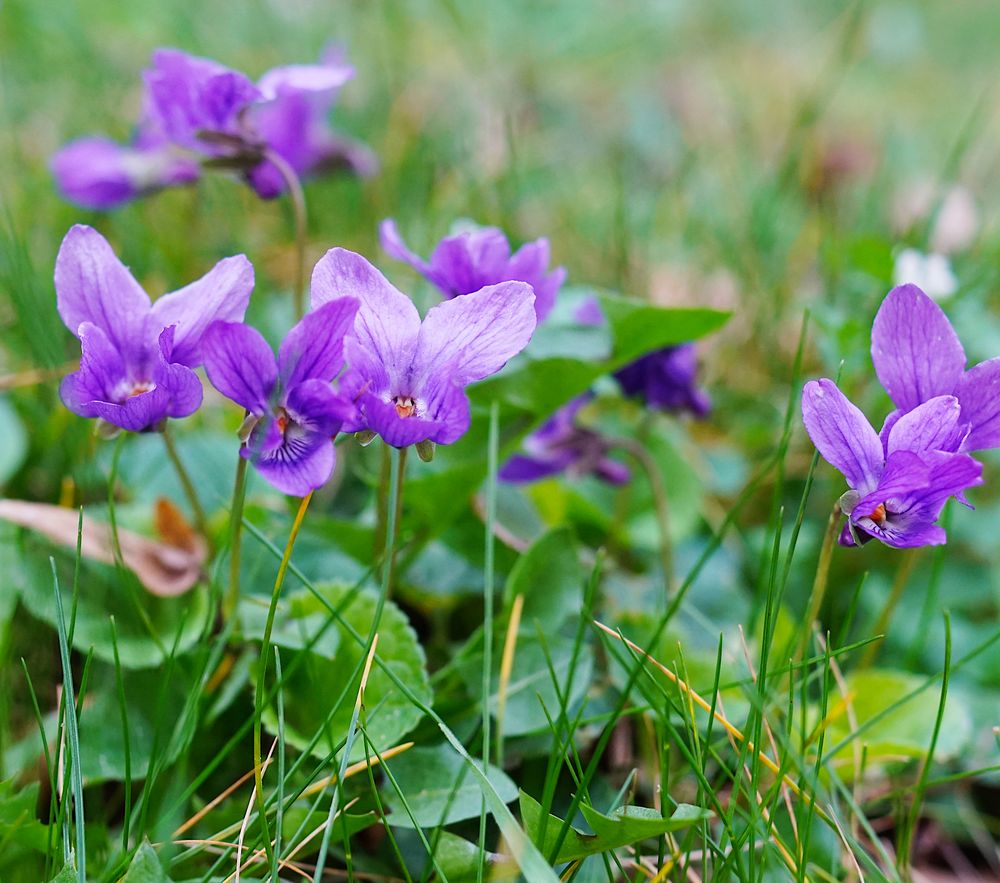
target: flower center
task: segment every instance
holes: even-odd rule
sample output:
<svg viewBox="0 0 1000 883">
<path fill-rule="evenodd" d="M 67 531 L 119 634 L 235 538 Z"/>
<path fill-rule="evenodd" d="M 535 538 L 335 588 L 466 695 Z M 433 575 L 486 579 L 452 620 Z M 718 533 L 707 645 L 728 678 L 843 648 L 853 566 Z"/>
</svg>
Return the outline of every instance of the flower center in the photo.
<svg viewBox="0 0 1000 883">
<path fill-rule="evenodd" d="M 400 418 L 408 418 L 412 416 L 416 413 L 416 402 L 411 396 L 395 396 L 393 401 L 397 414 Z"/>
<path fill-rule="evenodd" d="M 870 514 L 869 516 L 874 523 L 880 526 L 885 522 L 887 514 L 886 512 L 885 503 L 878 505 Z"/>
<path fill-rule="evenodd" d="M 278 408 L 276 412 L 276 422 L 280 432 L 284 435 L 291 421 L 286 411 L 282 408 Z"/>
<path fill-rule="evenodd" d="M 155 383 L 143 381 L 139 381 L 134 383 L 131 389 L 127 394 L 127 398 L 132 398 L 150 391 L 155 388 Z"/>
</svg>

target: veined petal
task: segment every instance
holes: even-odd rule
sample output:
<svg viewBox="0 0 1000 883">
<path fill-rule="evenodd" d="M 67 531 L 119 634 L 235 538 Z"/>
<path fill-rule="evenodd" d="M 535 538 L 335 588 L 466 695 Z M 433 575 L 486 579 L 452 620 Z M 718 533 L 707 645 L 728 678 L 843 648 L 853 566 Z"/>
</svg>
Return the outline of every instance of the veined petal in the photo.
<svg viewBox="0 0 1000 883">
<path fill-rule="evenodd" d="M 288 389 L 285 399 L 285 406 L 292 420 L 301 427 L 324 436 L 331 437 L 339 432 L 343 424 L 356 418 L 356 408 L 352 403 L 334 391 L 327 380 L 308 379 Z"/>
<path fill-rule="evenodd" d="M 99 416 L 92 406 L 95 401 L 112 401 L 114 389 L 127 382 L 127 368 L 121 355 L 100 327 L 85 321 L 78 330 L 82 349 L 80 369 L 64 378 L 60 386 L 60 397 L 69 410 L 83 417 L 94 417 Z"/>
<path fill-rule="evenodd" d="M 897 513 L 903 512 L 910 508 L 904 501 L 925 491 L 930 485 L 932 467 L 925 457 L 911 451 L 898 451 L 890 455 L 876 487 L 862 497 L 855 505 L 851 513 L 851 519 L 856 522 L 872 513 L 879 505 L 885 505 L 889 509 L 888 501 L 893 501 L 897 504 L 890 510 Z"/>
<path fill-rule="evenodd" d="M 201 349 L 206 373 L 213 386 L 225 396 L 251 412 L 259 415 L 268 411 L 270 398 L 276 384 L 278 373 L 277 363 L 271 348 L 257 330 L 240 323 L 213 322 L 202 337 Z"/>
<path fill-rule="evenodd" d="M 848 400 L 831 380 L 809 381 L 804 387 L 802 401 L 802 415 L 807 432 L 822 456 L 845 476 L 850 487 L 863 494 L 875 488 L 883 467 L 883 452 L 879 438 L 860 410 Z"/>
<path fill-rule="evenodd" d="M 351 297 L 343 297 L 318 307 L 305 315 L 290 331 L 280 346 L 278 357 L 279 374 L 286 389 L 313 378 L 330 383 L 343 368 L 344 337 L 352 329 L 359 306 L 358 300 Z"/>
<path fill-rule="evenodd" d="M 971 451 L 988 449 L 1000 446 L 1000 356 L 981 363 L 973 367 L 961 377 L 955 391 L 962 408 L 961 419 L 971 424 L 971 431 L 966 439 L 962 449 Z"/>
<path fill-rule="evenodd" d="M 956 451 L 964 440 L 965 432 L 958 430 L 961 407 L 956 396 L 936 396 L 898 418 L 889 432 L 886 449 L 888 456 L 895 451 L 910 451 L 918 453 L 926 451 Z"/>
<path fill-rule="evenodd" d="M 411 365 L 420 327 L 420 317 L 411 300 L 391 285 L 379 271 L 360 255 L 340 248 L 333 248 L 314 267 L 311 286 L 311 301 L 313 309 L 340 298 L 355 297 L 361 302 L 354 324 L 353 335 L 375 360 L 381 363 L 393 384 L 406 375 Z"/>
<path fill-rule="evenodd" d="M 175 326 L 172 360 L 193 368 L 201 363 L 201 339 L 208 326 L 216 320 L 234 323 L 243 320 L 254 284 L 254 271 L 251 264 L 243 254 L 221 260 L 207 273 L 199 279 L 176 291 L 160 298 L 153 304 L 152 314 L 159 328 Z"/>
<path fill-rule="evenodd" d="M 444 377 L 461 386 L 486 377 L 500 370 L 506 362 L 526 346 L 535 328 L 534 295 L 529 285 L 522 282 L 505 282 L 485 287 L 477 292 L 441 303 L 430 310 L 421 326 L 413 364 L 414 393 L 418 391 L 433 378 Z"/>
<path fill-rule="evenodd" d="M 99 232 L 85 225 L 74 225 L 64 238 L 55 263 L 55 283 L 59 313 L 67 327 L 77 336 L 82 323 L 89 322 L 100 328 L 114 347 L 124 355 L 141 350 L 147 343 L 147 323 L 150 310 L 150 299 Z"/>
<path fill-rule="evenodd" d="M 951 324 L 939 306 L 915 285 L 902 285 L 890 290 L 873 322 L 871 351 L 874 366 L 880 381 L 897 407 L 907 411 L 936 396 L 952 394 L 964 371 L 966 358 L 961 344 Z"/>
<path fill-rule="evenodd" d="M 946 530 L 934 523 L 906 521 L 898 522 L 887 520 L 881 526 L 874 523 L 866 523 L 862 529 L 892 548 L 914 548 L 932 545 L 944 545 L 947 540 Z"/>
<path fill-rule="evenodd" d="M 249 461 L 271 485 L 283 493 L 295 496 L 304 496 L 326 483 L 332 473 L 335 463 L 335 448 L 329 437 L 322 434 L 308 431 L 286 436 L 280 431 L 275 421 L 268 419 L 256 429 L 250 440 L 249 445 L 241 450 L 241 455 Z"/>
<path fill-rule="evenodd" d="M 162 331 L 158 340 L 158 358 L 153 368 L 152 379 L 157 390 L 166 393 L 166 416 L 174 418 L 182 418 L 194 413 L 200 407 L 203 397 L 203 388 L 200 380 L 193 370 L 185 365 L 174 362 L 173 358 L 175 330 L 171 325 Z"/>
</svg>

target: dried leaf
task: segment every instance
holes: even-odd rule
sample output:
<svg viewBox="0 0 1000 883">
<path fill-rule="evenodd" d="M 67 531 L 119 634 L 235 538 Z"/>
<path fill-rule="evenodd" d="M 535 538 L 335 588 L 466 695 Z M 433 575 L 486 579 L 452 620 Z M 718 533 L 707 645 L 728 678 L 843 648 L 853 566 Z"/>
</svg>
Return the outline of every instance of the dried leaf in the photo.
<svg viewBox="0 0 1000 883">
<path fill-rule="evenodd" d="M 124 529 L 117 530 L 124 565 L 134 572 L 145 588 L 155 595 L 167 597 L 180 595 L 188 591 L 198 582 L 208 552 L 204 540 L 193 532 L 173 505 L 163 499 L 157 503 L 156 521 L 157 529 L 168 542 L 159 542 Z M 0 519 L 31 529 L 56 543 L 76 550 L 80 514 L 75 510 L 47 504 L 7 499 L 0 501 Z M 114 564 L 110 526 L 84 515 L 82 523 L 81 553 L 84 558 L 108 564 Z"/>
</svg>

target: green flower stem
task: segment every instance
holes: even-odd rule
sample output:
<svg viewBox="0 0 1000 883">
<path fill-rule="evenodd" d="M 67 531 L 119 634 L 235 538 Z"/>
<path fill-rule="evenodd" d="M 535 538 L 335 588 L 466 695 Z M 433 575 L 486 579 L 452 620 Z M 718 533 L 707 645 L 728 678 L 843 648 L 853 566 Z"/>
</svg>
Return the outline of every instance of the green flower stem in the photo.
<svg viewBox="0 0 1000 883">
<path fill-rule="evenodd" d="M 903 559 L 895 575 L 889 596 L 886 603 L 881 612 L 874 628 L 874 635 L 885 635 L 891 618 L 902 596 L 919 555 L 919 549 L 908 549 L 903 554 Z M 874 661 L 881 642 L 877 641 L 867 645 L 859 663 L 859 669 L 868 669 Z"/>
<path fill-rule="evenodd" d="M 307 496 L 303 497 L 289 534 L 284 553 L 277 573 L 268 611 L 260 654 L 255 695 L 255 708 L 253 734 L 253 754 L 256 797 L 264 844 L 269 863 L 273 866 L 274 862 L 263 797 L 261 737 L 265 681 L 270 648 L 270 642 L 277 605 L 294 545 L 313 495 L 311 491 Z"/>
<path fill-rule="evenodd" d="M 281 155 L 271 150 L 265 150 L 264 155 L 265 160 L 273 164 L 286 184 L 292 205 L 295 228 L 296 258 L 296 272 L 293 293 L 296 320 L 301 319 L 305 312 L 306 240 L 306 227 L 307 215 L 305 198 L 300 179 L 295 171 Z"/>
<path fill-rule="evenodd" d="M 168 428 L 165 427 L 161 433 L 167 453 L 181 483 L 185 495 L 191 508 L 197 531 L 203 536 L 207 536 L 206 517 L 189 474 L 184 466 Z"/>
</svg>

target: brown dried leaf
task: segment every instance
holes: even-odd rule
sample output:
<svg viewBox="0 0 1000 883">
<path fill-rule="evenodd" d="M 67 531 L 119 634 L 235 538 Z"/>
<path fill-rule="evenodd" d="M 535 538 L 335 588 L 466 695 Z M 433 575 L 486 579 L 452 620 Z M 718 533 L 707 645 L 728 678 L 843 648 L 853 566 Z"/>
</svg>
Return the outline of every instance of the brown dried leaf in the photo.
<svg viewBox="0 0 1000 883">
<path fill-rule="evenodd" d="M 177 596 L 190 590 L 199 580 L 202 566 L 207 556 L 207 548 L 202 538 L 193 532 L 173 505 L 161 499 L 157 504 L 156 521 L 157 529 L 168 542 L 159 542 L 124 529 L 117 530 L 124 564 L 152 594 L 163 597 Z M 79 522 L 79 511 L 52 505 L 3 498 L 0 502 L 0 519 L 28 528 L 61 545 L 76 550 Z M 108 564 L 115 564 L 110 526 L 84 515 L 82 523 L 81 553 L 84 558 Z"/>
</svg>

